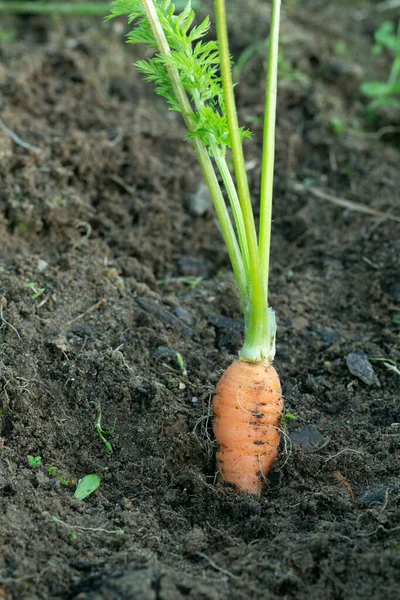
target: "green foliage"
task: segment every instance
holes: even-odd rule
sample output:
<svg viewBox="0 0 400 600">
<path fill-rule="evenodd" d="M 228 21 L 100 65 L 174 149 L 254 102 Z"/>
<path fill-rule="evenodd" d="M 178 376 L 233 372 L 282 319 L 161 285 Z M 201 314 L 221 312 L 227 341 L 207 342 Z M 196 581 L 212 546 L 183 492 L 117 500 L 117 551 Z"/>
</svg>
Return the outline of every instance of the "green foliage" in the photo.
<svg viewBox="0 0 400 600">
<path fill-rule="evenodd" d="M 283 418 L 286 420 L 295 420 L 298 418 L 292 413 L 287 411 L 286 413 L 285 411 Z"/>
<path fill-rule="evenodd" d="M 334 48 L 336 56 L 344 56 L 348 55 L 349 51 L 347 44 L 345 40 L 338 40 L 335 44 Z"/>
<path fill-rule="evenodd" d="M 183 377 L 186 377 L 187 375 L 187 370 L 185 365 L 184 360 L 182 356 L 179 352 L 176 352 L 176 358 L 178 362 Z"/>
<path fill-rule="evenodd" d="M 376 31 L 374 35 L 375 39 L 375 43 L 372 49 L 373 54 L 378 55 L 382 54 L 385 49 L 396 53 L 398 50 L 398 36 L 396 30 L 394 21 L 384 21 L 379 27 Z"/>
<path fill-rule="evenodd" d="M 29 463 L 32 468 L 37 468 L 41 466 L 41 458 L 40 456 L 36 456 L 28 455 L 28 459 Z"/>
<path fill-rule="evenodd" d="M 16 37 L 16 31 L 13 29 L 0 29 L 0 44 L 4 44 L 5 45 L 10 44 L 15 41 Z"/>
<path fill-rule="evenodd" d="M 77 499 L 83 500 L 97 490 L 101 482 L 101 478 L 96 474 L 85 475 L 87 476 L 80 480 L 77 486 L 74 496 Z"/>
<path fill-rule="evenodd" d="M 98 434 L 100 438 L 104 444 L 108 452 L 112 453 L 113 449 L 111 444 L 105 437 L 105 435 L 110 435 L 114 433 L 116 424 L 116 417 L 114 421 L 112 428 L 108 430 L 104 430 L 101 425 L 102 415 L 101 407 L 98 405 L 98 415 L 96 423 L 96 429 Z"/>
<path fill-rule="evenodd" d="M 51 465 L 47 467 L 49 477 L 55 477 L 57 473 L 57 468 L 55 466 Z"/>
<path fill-rule="evenodd" d="M 331 127 L 333 132 L 338 135 L 344 134 L 346 131 L 346 125 L 343 119 L 339 117 L 332 117 L 330 121 Z"/>
<path fill-rule="evenodd" d="M 182 12 L 175 15 L 175 6 L 168 0 L 154 0 L 156 11 L 171 51 L 170 55 L 157 53 L 154 57 L 147 60 L 139 60 L 136 64 L 137 69 L 145 75 L 146 80 L 154 83 L 158 94 L 166 99 L 172 111 L 182 112 L 174 91 L 168 73 L 168 69 L 174 69 L 178 72 L 180 80 L 191 101 L 193 111 L 191 115 L 196 125 L 195 129 L 186 137 L 199 137 L 212 155 L 211 147 L 217 145 L 220 151 L 224 152 L 225 148 L 231 146 L 219 69 L 219 54 L 217 41 L 203 41 L 210 28 L 210 21 L 208 15 L 198 26 L 192 26 L 195 16 L 190 0 Z M 128 35 L 128 43 L 136 44 L 141 43 L 151 49 L 157 49 L 157 44 L 142 4 L 141 0 L 115 0 L 111 6 L 111 18 L 126 14 L 130 23 L 135 22 L 134 28 Z M 241 137 L 251 137 L 250 131 L 241 128 Z"/>
<path fill-rule="evenodd" d="M 392 65 L 389 76 L 386 82 L 374 81 L 364 82 L 360 87 L 361 92 L 366 96 L 372 100 L 369 105 L 369 109 L 373 109 L 379 106 L 391 106 L 400 109 L 400 20 L 396 31 L 395 23 L 391 21 L 384 21 L 375 33 L 375 43 L 372 48 L 373 54 L 380 55 L 386 52 L 392 57 Z"/>
<path fill-rule="evenodd" d="M 33 291 L 31 298 L 34 300 L 40 297 L 45 292 L 45 288 L 41 288 L 37 286 L 40 285 L 36 282 L 31 282 L 27 284 L 24 286 Z"/>
</svg>

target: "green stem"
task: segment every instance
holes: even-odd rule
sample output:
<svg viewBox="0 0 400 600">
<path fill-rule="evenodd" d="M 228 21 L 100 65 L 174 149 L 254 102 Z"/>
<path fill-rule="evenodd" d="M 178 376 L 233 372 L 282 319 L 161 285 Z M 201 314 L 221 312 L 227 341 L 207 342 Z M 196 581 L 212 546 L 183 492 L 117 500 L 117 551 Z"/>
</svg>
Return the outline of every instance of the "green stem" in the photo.
<svg viewBox="0 0 400 600">
<path fill-rule="evenodd" d="M 238 195 L 231 174 L 227 165 L 225 157 L 216 145 L 211 143 L 211 151 L 221 176 L 227 193 L 229 198 L 235 222 L 246 274 L 246 279 L 248 283 L 251 276 L 249 253 L 248 249 L 245 225 Z"/>
<path fill-rule="evenodd" d="M 73 2 L 61 3 L 31 2 L 15 2 L 11 0 L 7 2 L 0 2 L 0 13 L 15 14 L 36 14 L 55 15 L 78 16 L 89 16 L 106 15 L 110 8 L 110 3 L 91 3 L 85 2 L 71 3 Z"/>
<path fill-rule="evenodd" d="M 242 306 L 246 308 L 247 300 L 246 277 L 242 256 L 223 196 L 210 158 L 206 148 L 198 137 L 193 137 L 192 141 L 214 204 L 217 216 L 232 265 L 241 300 Z M 193 111 L 185 90 L 180 80 L 178 70 L 170 65 L 165 65 L 177 100 L 181 108 L 187 129 L 190 133 L 196 129 L 196 123 L 191 115 Z M 171 51 L 167 41 L 156 11 L 153 0 L 141 0 L 161 54 L 168 55 Z"/>
<path fill-rule="evenodd" d="M 14 1 L 10 0 L 0 2 L 0 14 L 28 14 L 78 16 L 104 16 L 110 11 L 110 3 L 94 2 L 67 2 L 63 3 L 47 2 L 32 2 Z M 177 8 L 184 8 L 185 2 L 181 0 L 177 0 L 175 4 Z M 198 1 L 192 3 L 194 7 L 198 5 Z"/>
<path fill-rule="evenodd" d="M 280 12 L 281 0 L 273 0 L 272 8 L 269 53 L 264 123 L 261 188 L 260 211 L 260 232 L 259 236 L 261 271 L 267 302 L 268 300 L 268 290 L 272 210 L 275 145 L 275 134 L 277 87 L 278 58 Z"/>
<path fill-rule="evenodd" d="M 247 292 L 249 292 L 248 287 L 248 283 L 250 280 L 250 264 L 248 247 L 246 233 L 246 229 L 240 204 L 240 202 L 232 176 L 226 162 L 225 155 L 225 148 L 222 150 L 218 145 L 214 136 L 210 133 L 209 140 L 209 144 L 211 152 L 223 181 L 227 193 L 229 198 L 237 231 L 239 244 L 244 264 L 247 287 Z M 204 102 L 202 102 L 198 91 L 193 91 L 193 99 L 196 109 L 200 113 L 204 108 Z"/>
<path fill-rule="evenodd" d="M 245 228 L 249 254 L 250 270 L 250 280 L 248 284 L 250 291 L 250 305 L 245 312 L 246 328 L 246 339 L 241 355 L 242 359 L 254 361 L 262 360 L 262 350 L 258 351 L 253 344 L 260 344 L 260 338 L 266 326 L 267 312 L 267 307 L 264 287 L 261 275 L 257 237 L 246 172 L 241 137 L 237 115 L 233 88 L 229 50 L 226 17 L 225 0 L 215 0 L 215 6 L 217 33 L 219 46 L 221 74 L 228 125 L 231 141 L 235 174 Z"/>
<path fill-rule="evenodd" d="M 396 83 L 399 77 L 400 73 L 400 19 L 399 21 L 397 31 L 396 40 L 395 57 L 391 69 L 388 81 L 391 85 L 392 84 Z"/>
</svg>

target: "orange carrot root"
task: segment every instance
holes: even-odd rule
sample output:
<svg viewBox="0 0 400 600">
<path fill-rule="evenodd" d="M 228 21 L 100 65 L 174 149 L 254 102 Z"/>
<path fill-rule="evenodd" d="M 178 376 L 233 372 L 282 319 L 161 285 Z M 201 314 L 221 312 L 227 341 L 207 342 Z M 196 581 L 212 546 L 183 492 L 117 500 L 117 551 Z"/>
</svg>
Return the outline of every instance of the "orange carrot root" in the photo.
<svg viewBox="0 0 400 600">
<path fill-rule="evenodd" d="M 219 447 L 217 454 L 217 464 L 218 480 L 234 484 L 240 491 L 259 496 L 265 486 L 265 477 L 277 455 L 280 439 L 280 423 L 283 407 L 283 401 L 279 376 L 269 362 L 253 363 L 236 360 L 226 371 L 217 385 L 217 391 L 213 399 L 214 421 L 214 431 Z"/>
</svg>

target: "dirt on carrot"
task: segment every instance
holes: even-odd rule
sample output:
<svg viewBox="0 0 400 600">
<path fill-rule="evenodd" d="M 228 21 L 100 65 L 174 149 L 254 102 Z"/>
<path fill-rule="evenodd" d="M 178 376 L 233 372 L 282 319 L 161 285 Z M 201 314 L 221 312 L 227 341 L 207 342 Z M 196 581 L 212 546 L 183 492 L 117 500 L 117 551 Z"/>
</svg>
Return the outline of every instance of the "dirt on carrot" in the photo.
<svg viewBox="0 0 400 600">
<path fill-rule="evenodd" d="M 296 598 L 300 600 L 396 598 L 399 582 L 399 422 L 400 297 L 399 226 L 387 213 L 399 215 L 397 191 L 400 187 L 398 116 L 392 111 L 380 111 L 373 126 L 364 119 L 360 81 L 377 79 L 389 67 L 386 57 L 371 56 L 373 33 L 384 18 L 393 19 L 394 13 L 377 13 L 375 1 L 329 3 L 305 0 L 288 4 L 282 24 L 283 43 L 277 131 L 277 157 L 270 292 L 278 323 L 276 367 L 281 379 L 285 405 L 283 442 L 260 501 L 214 481 L 216 445 L 212 430 L 211 404 L 216 384 L 243 342 L 243 322 L 226 252 L 205 197 L 199 210 L 200 172 L 177 115 L 169 113 L 132 67 L 137 51 L 123 44 L 120 24 L 104 25 L 96 19 L 7 18 L 1 22 L 0 227 L 0 596 L 13 600 L 198 599 Z M 247 166 L 254 195 L 258 193 L 261 149 L 263 57 L 253 46 L 237 88 L 241 122 L 253 130 L 253 140 L 246 142 Z M 254 0 L 241 12 L 239 1 L 231 4 L 232 51 L 236 59 L 265 33 L 266 3 Z M 100 487 L 84 500 L 74 499 L 75 483 L 90 473 L 101 476 Z M 384 219 L 348 209 L 309 190 L 365 205 L 387 215 Z M 96 428 L 100 406 L 104 432 L 116 428 L 108 438 L 114 452 L 108 452 Z M 357 370 L 345 359 L 357 350 Z M 27 457 L 42 457 L 33 467 Z M 187 374 L 176 359 L 179 352 Z"/>
</svg>

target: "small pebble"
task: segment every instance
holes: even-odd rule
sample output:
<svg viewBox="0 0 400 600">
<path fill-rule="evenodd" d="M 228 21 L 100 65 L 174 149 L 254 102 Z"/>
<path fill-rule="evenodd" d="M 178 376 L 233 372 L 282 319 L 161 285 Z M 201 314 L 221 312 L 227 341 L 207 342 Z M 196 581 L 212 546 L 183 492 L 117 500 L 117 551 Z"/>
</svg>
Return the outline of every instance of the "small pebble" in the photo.
<svg viewBox="0 0 400 600">
<path fill-rule="evenodd" d="M 328 328 L 322 328 L 319 330 L 319 334 L 322 341 L 327 344 L 330 345 L 334 344 L 335 342 L 340 340 L 340 336 L 341 337 L 339 333 L 332 329 L 327 327 Z"/>
<path fill-rule="evenodd" d="M 39 272 L 43 272 L 48 266 L 48 263 L 45 261 L 41 259 L 39 259 L 38 262 L 38 270 Z"/>
<path fill-rule="evenodd" d="M 385 500 L 387 496 L 391 489 L 389 486 L 385 486 L 376 489 L 367 491 L 361 494 L 359 499 L 362 503 L 367 505 L 374 504 L 382 504 Z"/>
<path fill-rule="evenodd" d="M 201 183 L 198 188 L 196 192 L 190 197 L 189 202 L 189 209 L 191 214 L 195 216 L 202 216 L 207 213 L 210 208 L 211 208 L 212 202 L 211 196 L 207 186 L 203 183 Z"/>
<path fill-rule="evenodd" d="M 309 324 L 309 321 L 304 317 L 300 315 L 296 316 L 292 319 L 292 328 L 296 331 L 302 331 L 308 328 Z"/>
<path fill-rule="evenodd" d="M 347 356 L 346 361 L 347 366 L 351 374 L 352 374 L 369 386 L 376 385 L 374 386 L 380 387 L 380 383 L 377 377 L 371 364 L 368 359 L 367 355 L 361 350 L 356 351 L 352 352 Z"/>
<path fill-rule="evenodd" d="M 321 447 L 325 444 L 326 440 L 320 433 L 315 425 L 310 424 L 290 433 L 290 439 L 293 444 L 301 447 L 304 451 L 309 452 L 314 451 Z"/>
<path fill-rule="evenodd" d="M 193 326 L 195 324 L 195 320 L 193 316 L 189 311 L 184 308 L 180 306 L 179 306 L 175 309 L 175 313 L 177 317 L 189 326 Z"/>
</svg>

